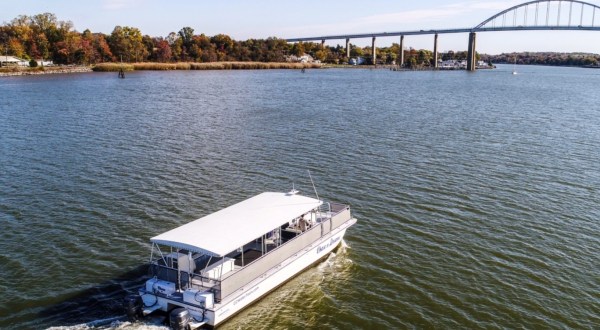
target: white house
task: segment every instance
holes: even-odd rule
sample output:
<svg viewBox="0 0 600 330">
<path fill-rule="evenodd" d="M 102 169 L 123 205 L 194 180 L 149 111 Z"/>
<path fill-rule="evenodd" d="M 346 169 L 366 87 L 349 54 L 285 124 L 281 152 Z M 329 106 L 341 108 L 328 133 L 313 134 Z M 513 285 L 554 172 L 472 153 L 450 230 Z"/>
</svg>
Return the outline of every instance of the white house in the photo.
<svg viewBox="0 0 600 330">
<path fill-rule="evenodd" d="M 0 56 L 0 64 L 3 66 L 29 66 L 29 62 L 25 60 L 12 56 Z"/>
<path fill-rule="evenodd" d="M 47 61 L 46 59 L 46 61 L 42 59 L 38 59 L 40 60 L 36 60 L 36 61 L 39 67 L 40 66 L 54 66 L 53 61 Z"/>
<path fill-rule="evenodd" d="M 314 62 L 314 60 L 312 56 L 307 54 L 304 54 L 298 58 L 300 63 L 310 63 Z"/>
<path fill-rule="evenodd" d="M 439 65 L 440 68 L 454 68 L 459 66 L 459 65 L 458 61 L 454 60 L 443 60 L 445 61 L 441 61 Z"/>
<path fill-rule="evenodd" d="M 465 60 L 460 61 L 458 60 L 446 60 L 440 62 L 439 67 L 444 68 L 466 68 L 467 66 L 467 61 Z"/>
</svg>

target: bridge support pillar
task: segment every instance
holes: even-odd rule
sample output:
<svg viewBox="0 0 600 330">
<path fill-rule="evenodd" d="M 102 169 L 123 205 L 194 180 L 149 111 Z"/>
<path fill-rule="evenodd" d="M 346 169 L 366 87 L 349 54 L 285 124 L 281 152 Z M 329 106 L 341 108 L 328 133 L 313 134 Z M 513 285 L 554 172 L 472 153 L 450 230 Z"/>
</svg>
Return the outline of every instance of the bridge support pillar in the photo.
<svg viewBox="0 0 600 330">
<path fill-rule="evenodd" d="M 321 50 L 323 50 L 325 46 L 325 39 L 321 40 Z"/>
<path fill-rule="evenodd" d="M 436 33 L 434 37 L 434 49 L 433 54 L 434 68 L 437 69 L 438 67 L 438 34 Z"/>
<path fill-rule="evenodd" d="M 404 35 L 401 35 L 400 38 L 400 43 L 399 60 L 399 66 L 402 67 L 404 66 Z"/>
<path fill-rule="evenodd" d="M 475 71 L 476 69 L 476 33 L 472 31 L 469 35 L 468 53 L 467 58 L 467 70 L 470 71 Z"/>
<path fill-rule="evenodd" d="M 349 43 L 350 39 L 348 38 L 346 38 L 346 56 L 349 60 L 350 56 L 350 45 Z"/>
<path fill-rule="evenodd" d="M 376 37 L 373 37 L 372 40 L 372 64 L 375 65 L 376 65 Z"/>
</svg>

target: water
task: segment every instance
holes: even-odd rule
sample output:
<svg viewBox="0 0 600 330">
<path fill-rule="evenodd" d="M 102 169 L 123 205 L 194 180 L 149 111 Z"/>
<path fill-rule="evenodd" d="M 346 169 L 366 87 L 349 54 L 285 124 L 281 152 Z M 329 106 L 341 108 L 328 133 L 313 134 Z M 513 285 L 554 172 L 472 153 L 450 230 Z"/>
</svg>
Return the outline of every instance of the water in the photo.
<svg viewBox="0 0 600 330">
<path fill-rule="evenodd" d="M 600 328 L 600 174 L 597 163 L 600 158 L 600 71 L 569 68 L 523 67 L 513 77 L 510 66 L 480 72 L 393 72 L 385 70 L 309 70 L 305 74 L 295 71 L 140 72 L 127 74 L 126 80 L 100 73 L 0 79 L 0 329 L 46 328 L 83 329 L 93 326 L 124 329 L 165 329 L 157 319 L 134 325 L 121 320 L 120 299 L 144 280 L 150 237 L 264 191 L 287 191 L 294 184 L 307 195 L 313 193 L 306 171 L 311 170 L 321 197 L 351 204 L 358 223 L 347 232 L 346 248 L 292 280 L 224 325 L 222 329 L 387 328 Z"/>
</svg>

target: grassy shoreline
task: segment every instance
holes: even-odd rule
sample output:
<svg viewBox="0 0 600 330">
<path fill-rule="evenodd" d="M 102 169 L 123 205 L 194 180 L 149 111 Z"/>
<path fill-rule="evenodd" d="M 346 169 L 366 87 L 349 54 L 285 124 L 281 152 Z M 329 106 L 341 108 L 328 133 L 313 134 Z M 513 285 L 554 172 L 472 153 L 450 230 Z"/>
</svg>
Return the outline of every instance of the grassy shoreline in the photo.
<svg viewBox="0 0 600 330">
<path fill-rule="evenodd" d="M 117 72 L 121 70 L 126 71 L 142 71 L 146 70 L 151 71 L 182 70 L 250 70 L 273 69 L 294 69 L 321 68 L 321 64 L 309 63 L 291 63 L 269 62 L 218 62 L 198 63 L 190 62 L 168 63 L 140 62 L 142 63 L 103 63 L 95 65 L 92 69 L 97 72 Z"/>
</svg>

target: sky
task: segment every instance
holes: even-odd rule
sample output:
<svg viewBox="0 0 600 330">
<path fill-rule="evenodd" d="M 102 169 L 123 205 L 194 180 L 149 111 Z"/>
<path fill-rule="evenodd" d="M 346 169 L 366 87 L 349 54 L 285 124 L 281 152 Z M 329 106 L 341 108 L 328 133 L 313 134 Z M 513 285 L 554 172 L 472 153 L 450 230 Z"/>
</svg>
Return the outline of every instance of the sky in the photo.
<svg viewBox="0 0 600 330">
<path fill-rule="evenodd" d="M 110 34 L 116 25 L 136 27 L 144 34 L 163 37 L 186 26 L 192 27 L 196 34 L 204 33 L 209 36 L 221 33 L 226 34 L 237 40 L 272 37 L 290 38 L 361 33 L 389 32 L 436 29 L 470 28 L 501 11 L 515 5 L 527 1 L 433 0 L 407 1 L 373 0 L 293 0 L 210 0 L 164 0 L 20 0 L 16 1 L 0 0 L 3 5 L 0 14 L 0 22 L 7 23 L 19 15 L 33 15 L 46 12 L 54 13 L 59 20 L 72 21 L 77 31 L 88 30 Z M 600 32 L 565 31 L 561 32 L 492 32 L 478 34 L 477 49 L 480 53 L 495 54 L 506 52 L 537 51 L 580 52 L 600 53 Z M 468 34 L 446 34 L 439 37 L 438 50 L 467 50 Z M 405 45 L 418 49 L 433 49 L 433 36 L 406 36 Z M 399 42 L 398 37 L 377 38 L 377 46 L 387 46 Z M 370 45 L 370 39 L 357 39 L 350 42 L 360 46 Z M 344 40 L 326 42 L 331 45 L 345 44 Z M 591 4 L 600 5 L 600 0 L 588 0 Z"/>
</svg>

